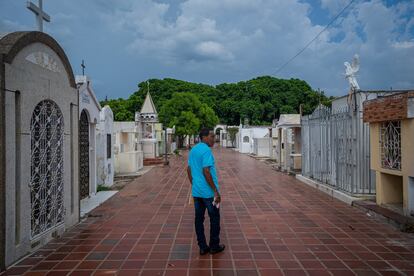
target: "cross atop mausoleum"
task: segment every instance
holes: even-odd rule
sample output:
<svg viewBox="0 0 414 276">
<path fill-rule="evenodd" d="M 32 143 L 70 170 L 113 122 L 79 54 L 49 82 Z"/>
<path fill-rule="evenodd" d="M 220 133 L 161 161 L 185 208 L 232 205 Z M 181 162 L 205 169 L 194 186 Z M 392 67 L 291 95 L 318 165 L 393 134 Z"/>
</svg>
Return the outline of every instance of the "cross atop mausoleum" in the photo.
<svg viewBox="0 0 414 276">
<path fill-rule="evenodd" d="M 84 75 L 86 66 L 84 63 L 84 61 L 83 59 L 81 64 L 82 70 L 82 74 L 84 77 L 85 73 Z"/>
<path fill-rule="evenodd" d="M 27 8 L 33 12 L 36 16 L 37 23 L 38 27 L 38 31 L 43 32 L 43 20 L 47 22 L 50 22 L 50 17 L 47 13 L 43 11 L 43 6 L 42 4 L 43 0 L 38 0 L 38 6 L 37 6 L 30 1 L 27 2 Z"/>
</svg>

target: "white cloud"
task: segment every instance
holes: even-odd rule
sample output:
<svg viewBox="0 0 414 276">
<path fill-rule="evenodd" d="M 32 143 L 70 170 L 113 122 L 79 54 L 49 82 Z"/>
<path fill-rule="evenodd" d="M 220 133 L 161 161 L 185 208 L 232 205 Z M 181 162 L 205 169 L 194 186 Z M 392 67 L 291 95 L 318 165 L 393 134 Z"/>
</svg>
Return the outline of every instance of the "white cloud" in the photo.
<svg viewBox="0 0 414 276">
<path fill-rule="evenodd" d="M 192 81 L 200 81 L 214 83 L 242 80 L 265 74 L 273 76 L 280 66 L 301 49 L 325 27 L 312 22 L 310 18 L 311 5 L 301 0 L 191 0 L 162 3 L 158 0 L 96 0 L 95 9 L 105 24 L 103 28 L 125 39 L 125 48 L 131 59 L 151 61 L 153 69 L 149 74 L 154 77 L 172 76 Z M 414 8 L 407 0 L 387 7 L 382 0 L 362 0 L 354 2 L 332 27 L 325 32 L 305 51 L 285 68 L 278 76 L 286 78 L 295 77 L 305 79 L 315 88 L 321 88 L 328 94 L 344 94 L 347 90 L 347 83 L 343 75 L 344 69 L 343 62 L 351 60 L 354 54 L 359 54 L 361 58 L 361 67 L 358 81 L 363 89 L 382 89 L 399 85 L 405 86 L 400 88 L 414 87 L 414 75 L 410 74 L 414 65 L 413 29 L 414 23 L 412 16 Z M 320 0 L 321 7 L 332 17 L 348 4 L 349 0 Z M 65 26 L 64 22 L 71 19 L 62 14 L 57 17 L 60 29 Z"/>
<path fill-rule="evenodd" d="M 402 42 L 395 42 L 393 43 L 393 47 L 398 49 L 398 48 L 402 49 L 406 49 L 413 48 L 414 46 L 414 41 L 404 41 Z"/>
<path fill-rule="evenodd" d="M 201 42 L 195 46 L 195 49 L 197 53 L 201 56 L 208 58 L 216 59 L 221 60 L 229 60 L 233 59 L 233 54 L 225 49 L 222 44 L 212 41 L 203 41 L 205 42 Z"/>
<path fill-rule="evenodd" d="M 142 0 L 101 0 L 89 1 L 73 0 L 77 3 L 58 3 L 50 1 L 47 10 L 51 14 L 52 23 L 45 26 L 65 45 L 69 45 L 69 53 L 77 52 L 77 62 L 83 58 L 90 61 L 89 70 L 94 70 L 94 59 L 96 70 L 102 70 L 100 64 L 104 61 L 111 66 L 104 66 L 106 75 L 111 75 L 113 63 L 123 68 L 134 89 L 136 82 L 149 77 L 174 77 L 191 81 L 214 83 L 238 81 L 262 75 L 275 75 L 278 68 L 301 49 L 325 27 L 312 22 L 310 13 L 316 11 L 315 2 L 321 5 L 322 10 L 331 18 L 347 4 L 350 0 L 329 0 L 311 1 L 312 5 L 303 0 Z M 357 79 L 362 89 L 410 88 L 414 87 L 414 28 L 414 5 L 409 1 L 400 1 L 395 4 L 385 4 L 385 0 L 357 0 L 338 20 L 334 25 L 320 36 L 314 43 L 277 75 L 276 77 L 305 79 L 313 88 L 321 88 L 331 95 L 346 94 L 348 84 L 343 75 L 344 69 L 343 62 L 351 60 L 354 54 L 360 54 L 361 68 Z M 19 29 L 13 23 L 0 20 L 0 29 Z M 53 7 L 58 10 L 66 12 L 53 12 Z M 101 80 L 108 78 L 97 75 Z"/>
<path fill-rule="evenodd" d="M 321 0 L 321 7 L 328 10 L 330 14 L 336 14 L 346 6 L 349 2 L 349 0 Z"/>
</svg>

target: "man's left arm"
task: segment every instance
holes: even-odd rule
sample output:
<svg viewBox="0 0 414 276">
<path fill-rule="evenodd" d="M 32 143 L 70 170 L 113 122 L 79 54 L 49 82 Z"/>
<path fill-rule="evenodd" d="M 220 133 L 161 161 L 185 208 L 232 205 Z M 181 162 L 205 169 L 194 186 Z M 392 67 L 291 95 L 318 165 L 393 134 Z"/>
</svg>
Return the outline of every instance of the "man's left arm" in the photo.
<svg viewBox="0 0 414 276">
<path fill-rule="evenodd" d="M 189 165 L 187 168 L 187 175 L 191 185 L 192 185 L 192 179 L 191 168 Z"/>
</svg>

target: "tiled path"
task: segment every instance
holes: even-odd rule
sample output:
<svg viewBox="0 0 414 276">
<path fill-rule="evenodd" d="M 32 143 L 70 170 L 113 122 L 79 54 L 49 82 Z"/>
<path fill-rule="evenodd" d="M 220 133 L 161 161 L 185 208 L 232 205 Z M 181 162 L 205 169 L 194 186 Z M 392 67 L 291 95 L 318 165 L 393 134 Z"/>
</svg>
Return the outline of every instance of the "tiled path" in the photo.
<svg viewBox="0 0 414 276">
<path fill-rule="evenodd" d="M 208 275 L 376 275 L 414 275 L 414 235 L 398 232 L 388 225 L 374 221 L 362 212 L 300 183 L 292 177 L 273 171 L 263 163 L 229 150 L 215 150 L 222 186 L 223 202 L 221 207 L 222 217 L 222 240 L 227 246 L 227 250 L 219 255 L 199 257 L 193 230 L 193 205 L 188 205 L 189 187 L 185 170 L 186 158 L 173 159 L 170 168 L 157 168 L 133 182 L 103 205 L 92 212 L 92 216 L 70 231 L 62 238 L 54 241 L 10 270 L 7 274 L 44 275 L 174 275 L 182 276 L 189 275 L 201 276 Z"/>
</svg>

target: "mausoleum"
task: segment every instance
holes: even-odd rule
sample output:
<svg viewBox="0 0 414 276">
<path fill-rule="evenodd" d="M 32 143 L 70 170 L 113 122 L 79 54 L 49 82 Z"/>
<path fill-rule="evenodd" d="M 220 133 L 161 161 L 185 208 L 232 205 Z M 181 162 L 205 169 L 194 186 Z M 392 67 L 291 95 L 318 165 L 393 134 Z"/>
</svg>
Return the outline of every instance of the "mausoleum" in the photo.
<svg viewBox="0 0 414 276">
<path fill-rule="evenodd" d="M 299 171 L 301 168 L 301 125 L 300 114 L 281 114 L 278 121 L 276 128 L 278 140 L 278 144 L 276 148 L 278 164 L 279 168 L 283 171 Z"/>
<path fill-rule="evenodd" d="M 78 127 L 79 122 L 78 93 L 71 65 L 64 51 L 54 38 L 42 32 L 14 32 L 0 38 L 0 213 L 0 269 L 10 265 L 27 254 L 43 245 L 53 237 L 60 235 L 63 231 L 77 223 L 79 219 L 79 172 Z"/>
<path fill-rule="evenodd" d="M 114 149 L 115 156 L 114 160 L 115 164 L 115 174 L 132 174 L 138 172 L 143 166 L 143 154 L 141 142 L 141 135 L 140 130 L 137 126 L 135 122 L 114 122 L 113 128 L 115 139 L 115 151 Z"/>
<path fill-rule="evenodd" d="M 260 138 L 269 137 L 269 127 L 265 126 L 241 126 L 240 128 L 239 126 L 238 138 L 239 152 L 242 153 L 253 154 L 254 152 L 255 147 L 254 140 L 256 138 Z"/>
<path fill-rule="evenodd" d="M 383 205 L 407 215 L 414 215 L 414 117 L 414 90 L 368 101 L 364 102 L 364 112 L 363 116 L 364 122 L 368 122 L 370 131 L 371 169 L 375 171 L 376 187 L 376 201 L 378 205 Z"/>
<path fill-rule="evenodd" d="M 140 112 L 136 112 L 135 116 L 135 120 L 136 126 L 141 134 L 142 151 L 144 155 L 144 159 L 148 158 L 152 159 L 157 157 L 159 151 L 158 146 L 159 139 L 157 139 L 156 130 L 156 126 L 158 122 L 158 115 L 154 104 L 151 97 L 150 93 L 148 92 L 145 99 L 144 103 L 141 108 Z"/>
<path fill-rule="evenodd" d="M 80 152 L 79 159 L 79 174 L 80 198 L 81 200 L 95 194 L 97 190 L 97 170 L 96 155 L 97 125 L 100 120 L 100 115 L 101 107 L 99 102 L 96 97 L 92 87 L 90 79 L 87 76 L 84 75 L 80 76 L 76 76 L 76 80 L 79 96 L 79 148 Z"/>
</svg>

